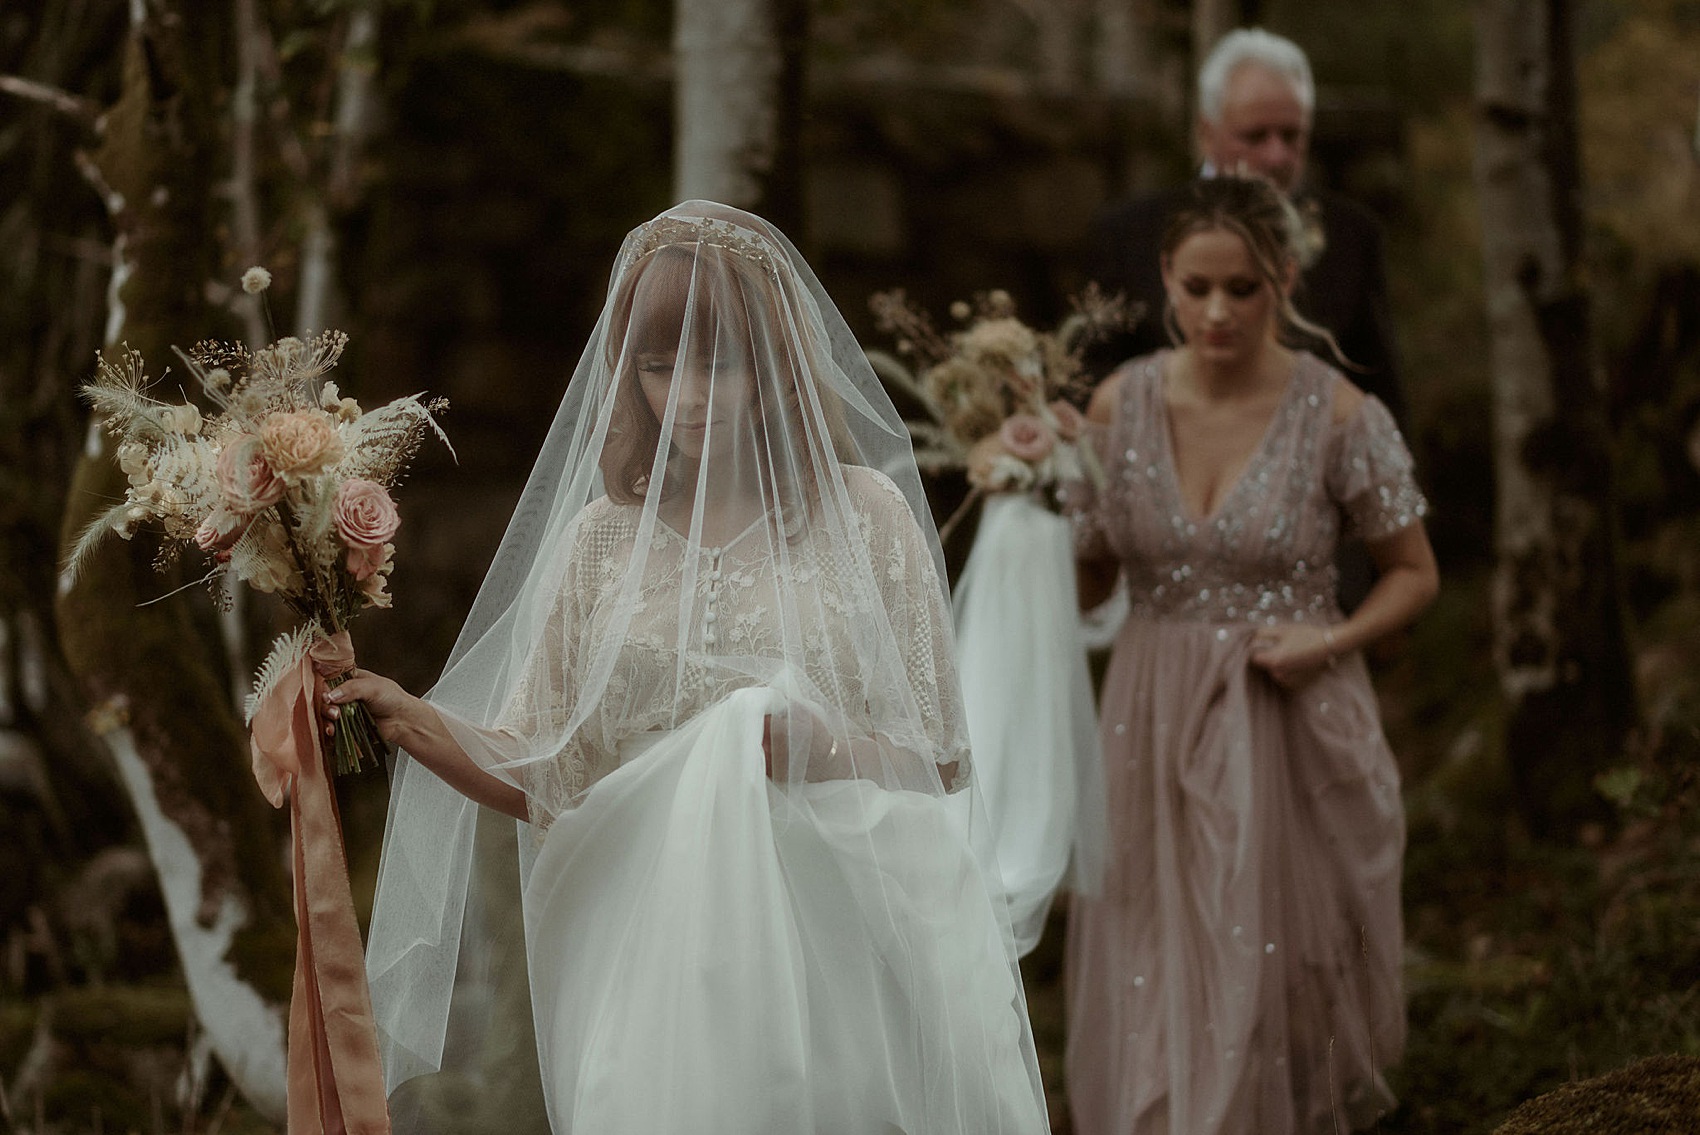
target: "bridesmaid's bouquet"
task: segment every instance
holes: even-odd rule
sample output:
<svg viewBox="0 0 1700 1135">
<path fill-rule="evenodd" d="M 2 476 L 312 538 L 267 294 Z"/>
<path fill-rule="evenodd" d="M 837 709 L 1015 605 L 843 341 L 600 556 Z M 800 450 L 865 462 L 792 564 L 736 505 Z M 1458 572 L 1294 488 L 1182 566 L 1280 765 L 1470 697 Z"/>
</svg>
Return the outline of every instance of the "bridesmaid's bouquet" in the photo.
<svg viewBox="0 0 1700 1135">
<path fill-rule="evenodd" d="M 870 302 L 879 330 L 896 336 L 896 355 L 877 350 L 867 354 L 877 374 L 920 407 L 927 419 L 909 421 L 917 463 L 926 473 L 960 468 L 967 473 L 972 490 L 962 509 L 941 528 L 942 539 L 969 506 L 987 493 L 1033 491 L 1052 508 L 1060 483 L 1084 478 L 1097 483 L 1103 475 L 1091 447 L 1082 443 L 1085 421 L 1076 406 L 1091 392 L 1082 354 L 1090 343 L 1134 323 L 1140 313 L 1120 296 L 1106 297 L 1092 284 L 1072 300 L 1072 312 L 1054 332 L 1038 331 L 1016 317 L 1014 300 L 1003 289 L 977 294 L 972 303 L 957 301 L 949 310 L 961 328 L 947 334 L 936 330 L 928 314 L 911 303 L 901 289 L 876 294 Z M 975 447 L 995 435 L 999 442 L 990 460 L 974 461 Z"/>
<path fill-rule="evenodd" d="M 97 376 L 83 391 L 107 431 L 118 439 L 117 459 L 129 482 L 124 498 L 85 528 L 66 565 L 72 576 L 109 532 L 129 540 L 141 525 L 156 526 L 163 536 L 155 566 L 165 571 L 186 552 L 204 557 L 214 601 L 229 603 L 220 582 L 227 575 L 281 599 L 302 621 L 278 640 L 259 672 L 246 710 L 250 721 L 272 687 L 309 657 L 352 657 L 344 631 L 362 609 L 392 605 L 386 582 L 394 566 L 394 536 L 401 520 L 390 492 L 429 433 L 447 441 L 435 419 L 447 401 L 415 395 L 366 411 L 328 379 L 348 340 L 341 331 L 325 331 L 306 341 L 287 336 L 258 349 L 209 339 L 177 354 L 212 411 L 205 414 L 194 400 L 171 402 L 156 399 L 140 353 L 126 349 L 116 360 L 99 359 Z M 384 746 L 369 715 L 357 701 L 338 717 L 334 744 L 336 772 L 353 772 L 379 762 Z M 346 672 L 323 675 L 331 686 L 346 678 Z M 342 649 L 325 652 L 322 644 L 334 638 Z"/>
<path fill-rule="evenodd" d="M 965 469 L 971 492 L 938 532 L 942 541 L 977 501 L 987 497 L 972 546 L 952 594 L 960 682 L 977 777 L 1018 951 L 1028 953 L 1038 941 L 1056 890 L 1066 885 L 1089 894 L 1099 885 L 1105 836 L 1102 777 L 1090 678 L 1078 625 L 1070 524 L 1059 513 L 1064 482 L 1087 481 L 1100 488 L 1103 476 L 1078 406 L 1090 392 L 1083 352 L 1092 341 L 1131 324 L 1140 312 L 1088 285 L 1056 331 L 1040 332 L 1018 319 L 1009 294 L 996 290 L 950 308 L 959 329 L 944 335 L 899 291 L 880 293 L 871 301 L 878 327 L 897 338 L 897 356 L 868 352 L 877 374 L 923 409 L 926 419 L 908 421 L 922 470 Z"/>
</svg>

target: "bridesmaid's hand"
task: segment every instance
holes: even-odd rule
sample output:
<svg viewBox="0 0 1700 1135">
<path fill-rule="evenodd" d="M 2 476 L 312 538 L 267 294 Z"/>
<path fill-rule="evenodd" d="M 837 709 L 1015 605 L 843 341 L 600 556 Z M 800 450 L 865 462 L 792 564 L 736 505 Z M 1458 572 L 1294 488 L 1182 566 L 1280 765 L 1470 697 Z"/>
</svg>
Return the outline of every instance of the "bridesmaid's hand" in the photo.
<svg viewBox="0 0 1700 1135">
<path fill-rule="evenodd" d="M 999 457 L 1004 456 L 1006 452 L 996 431 L 978 441 L 970 448 L 967 457 L 967 476 L 971 485 L 982 485 L 989 479 L 992 467 Z"/>
<path fill-rule="evenodd" d="M 1254 636 L 1250 663 L 1267 673 L 1273 681 L 1289 691 L 1301 689 L 1334 663 L 1337 653 L 1331 642 L 1331 629 L 1309 624 L 1288 623 L 1260 628 Z"/>
<path fill-rule="evenodd" d="M 404 718 L 418 700 L 391 679 L 363 669 L 355 669 L 347 680 L 324 693 L 319 715 L 328 735 L 334 731 L 334 723 L 341 713 L 341 706 L 356 701 L 362 701 L 372 716 L 380 734 L 386 742 L 397 744 L 404 729 Z"/>
</svg>

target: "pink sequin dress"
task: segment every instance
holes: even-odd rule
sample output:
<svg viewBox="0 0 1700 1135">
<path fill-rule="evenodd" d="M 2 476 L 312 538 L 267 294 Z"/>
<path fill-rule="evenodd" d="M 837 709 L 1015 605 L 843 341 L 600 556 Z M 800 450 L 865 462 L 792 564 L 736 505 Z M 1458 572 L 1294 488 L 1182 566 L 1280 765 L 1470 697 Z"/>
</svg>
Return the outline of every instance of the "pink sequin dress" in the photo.
<svg viewBox="0 0 1700 1135">
<path fill-rule="evenodd" d="M 1334 549 L 1345 524 L 1370 541 L 1418 522 L 1427 507 L 1412 477 L 1412 459 L 1384 405 L 1371 397 L 1345 422 L 1332 422 L 1339 372 L 1303 353 L 1256 453 L 1210 517 L 1193 516 L 1178 490 L 1160 353 L 1135 362 L 1101 446 L 1109 483 L 1075 514 L 1078 553 L 1120 561 L 1133 608 L 1116 641 L 1100 699 L 1110 836 L 1103 896 L 1073 901 L 1068 930 L 1068 1085 L 1077 1135 L 1281 1135 L 1340 1130 L 1369 1123 L 1392 1103 L 1381 1073 L 1401 1055 L 1405 1035 L 1400 878 L 1404 831 L 1398 776 L 1363 659 L 1352 653 L 1297 693 L 1284 691 L 1248 662 L 1257 626 L 1278 622 L 1336 623 Z"/>
</svg>

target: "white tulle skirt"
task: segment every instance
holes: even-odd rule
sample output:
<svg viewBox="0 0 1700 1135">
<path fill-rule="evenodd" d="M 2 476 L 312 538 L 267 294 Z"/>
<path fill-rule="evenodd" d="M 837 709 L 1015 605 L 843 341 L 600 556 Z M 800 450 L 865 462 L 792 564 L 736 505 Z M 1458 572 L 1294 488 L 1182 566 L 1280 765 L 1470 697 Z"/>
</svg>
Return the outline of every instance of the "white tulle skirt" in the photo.
<svg viewBox="0 0 1700 1135">
<path fill-rule="evenodd" d="M 1028 495 L 1006 494 L 987 499 L 971 553 L 955 592 L 954 613 L 964 705 L 974 756 L 975 777 L 992 832 L 997 867 L 1006 891 L 1018 951 L 1024 955 L 1038 943 L 1055 891 L 1066 883 L 1091 894 L 1101 878 L 1106 824 L 1103 811 L 1103 775 L 1096 716 L 1077 607 L 1070 533 L 1067 521 L 1041 507 Z"/>
<path fill-rule="evenodd" d="M 558 1135 L 796 1135 L 802 1133 L 953 1135 L 1043 1132 L 1047 1126 L 1021 990 L 991 887 L 939 798 L 840 780 L 781 790 L 764 773 L 759 739 L 774 693 L 752 688 L 733 695 L 683 730 L 645 737 L 622 750 L 622 764 L 550 827 L 525 894 L 528 951 L 539 1051 L 552 1125 Z"/>
</svg>

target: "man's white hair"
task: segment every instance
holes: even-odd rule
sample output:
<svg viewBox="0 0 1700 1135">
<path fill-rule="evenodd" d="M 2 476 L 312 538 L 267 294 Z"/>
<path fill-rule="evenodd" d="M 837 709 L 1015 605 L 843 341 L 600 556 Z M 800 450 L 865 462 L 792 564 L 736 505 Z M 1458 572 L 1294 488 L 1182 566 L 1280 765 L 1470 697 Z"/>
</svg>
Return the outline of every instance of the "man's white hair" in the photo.
<svg viewBox="0 0 1700 1135">
<path fill-rule="evenodd" d="M 1220 122 L 1228 81 L 1236 69 L 1247 63 L 1256 63 L 1289 79 L 1307 116 L 1313 111 L 1315 98 L 1312 74 L 1306 54 L 1293 41 L 1263 30 L 1241 28 L 1227 33 L 1211 50 L 1198 72 L 1199 113 L 1205 121 L 1215 124 Z"/>
</svg>

